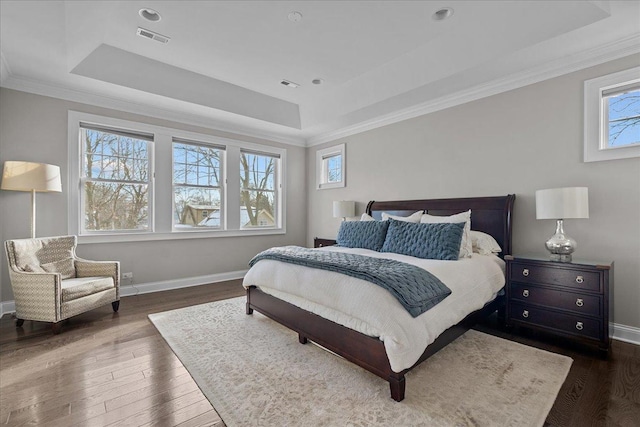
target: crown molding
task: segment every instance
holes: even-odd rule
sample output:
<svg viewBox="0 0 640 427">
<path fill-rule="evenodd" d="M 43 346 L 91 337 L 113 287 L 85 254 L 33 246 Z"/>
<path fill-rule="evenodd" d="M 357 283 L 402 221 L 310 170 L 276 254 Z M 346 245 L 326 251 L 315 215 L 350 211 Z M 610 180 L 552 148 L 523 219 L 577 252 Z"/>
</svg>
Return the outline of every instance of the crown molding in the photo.
<svg viewBox="0 0 640 427">
<path fill-rule="evenodd" d="M 480 85 L 416 105 L 333 131 L 320 134 L 307 139 L 307 146 L 310 147 L 353 135 L 409 119 L 466 103 L 539 82 L 638 53 L 640 53 L 640 33 L 622 39 L 554 60 L 530 69 L 493 80 L 485 84 Z"/>
<path fill-rule="evenodd" d="M 260 132 L 239 126 L 232 126 L 224 122 L 151 105 L 138 103 L 115 97 L 100 95 L 86 91 L 66 87 L 38 80 L 13 75 L 2 56 L 3 71 L 6 64 L 7 76 L 0 82 L 2 87 L 6 88 L 90 105 L 105 108 L 182 123 L 253 138 L 257 138 L 294 146 L 305 147 L 306 143 L 305 138 L 288 137 L 268 131 Z"/>
</svg>

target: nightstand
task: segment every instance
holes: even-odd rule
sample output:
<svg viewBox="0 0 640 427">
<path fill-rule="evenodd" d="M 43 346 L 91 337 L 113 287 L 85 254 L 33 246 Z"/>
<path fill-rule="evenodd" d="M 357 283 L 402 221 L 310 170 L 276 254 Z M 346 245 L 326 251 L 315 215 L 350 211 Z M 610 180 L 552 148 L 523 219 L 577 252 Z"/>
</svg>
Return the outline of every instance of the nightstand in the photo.
<svg viewBox="0 0 640 427">
<path fill-rule="evenodd" d="M 314 248 L 317 248 L 327 246 L 331 246 L 336 244 L 336 240 L 315 237 L 314 240 Z"/>
<path fill-rule="evenodd" d="M 507 304 L 506 322 L 507 326 L 517 325 L 542 330 L 597 346 L 605 358 L 609 348 L 611 331 L 610 320 L 613 316 L 611 300 L 613 296 L 613 262 L 599 263 L 576 260 L 570 263 L 555 262 L 535 257 L 520 257 L 505 255 L 507 280 L 506 289 Z"/>
</svg>

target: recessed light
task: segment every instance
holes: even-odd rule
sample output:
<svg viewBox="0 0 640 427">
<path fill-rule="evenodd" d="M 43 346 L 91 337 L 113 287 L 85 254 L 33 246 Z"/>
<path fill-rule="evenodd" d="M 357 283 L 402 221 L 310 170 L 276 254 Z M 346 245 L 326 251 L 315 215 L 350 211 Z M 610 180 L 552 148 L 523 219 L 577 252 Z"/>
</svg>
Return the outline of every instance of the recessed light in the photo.
<svg viewBox="0 0 640 427">
<path fill-rule="evenodd" d="M 288 14 L 288 20 L 292 22 L 296 22 L 296 23 L 301 21 L 303 16 L 302 15 L 300 12 L 297 11 L 293 11 Z"/>
<path fill-rule="evenodd" d="M 319 85 L 323 84 L 324 80 L 320 78 L 316 78 L 312 80 L 312 83 L 315 85 Z"/>
<path fill-rule="evenodd" d="M 446 19 L 452 16 L 454 12 L 453 8 L 446 7 L 438 10 L 432 15 L 432 19 L 437 21 L 441 21 Z"/>
<path fill-rule="evenodd" d="M 161 15 L 156 11 L 152 9 L 148 8 L 144 8 L 139 10 L 139 15 L 143 18 L 149 21 L 153 22 L 157 22 L 161 20 Z"/>
</svg>

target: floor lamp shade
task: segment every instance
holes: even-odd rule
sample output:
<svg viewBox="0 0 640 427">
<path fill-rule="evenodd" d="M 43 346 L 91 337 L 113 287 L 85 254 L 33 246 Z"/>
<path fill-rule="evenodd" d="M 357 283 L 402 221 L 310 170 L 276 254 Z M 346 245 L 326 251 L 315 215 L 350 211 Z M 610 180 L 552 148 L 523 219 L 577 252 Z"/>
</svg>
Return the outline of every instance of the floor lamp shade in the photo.
<svg viewBox="0 0 640 427">
<path fill-rule="evenodd" d="M 31 237 L 35 239 L 35 192 L 62 192 L 60 170 L 59 166 L 41 163 L 37 163 L 20 161 L 5 161 L 2 177 L 1 190 L 7 190 L 31 192 L 32 196 Z"/>
<path fill-rule="evenodd" d="M 353 217 L 355 214 L 355 201 L 333 201 L 333 217 L 340 218 Z"/>
</svg>

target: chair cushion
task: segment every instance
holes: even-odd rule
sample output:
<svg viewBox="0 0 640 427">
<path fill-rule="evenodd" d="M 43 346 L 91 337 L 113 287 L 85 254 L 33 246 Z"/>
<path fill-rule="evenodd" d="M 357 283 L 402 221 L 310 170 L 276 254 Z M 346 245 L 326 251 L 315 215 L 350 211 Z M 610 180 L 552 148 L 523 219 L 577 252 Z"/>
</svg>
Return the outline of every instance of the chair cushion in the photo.
<svg viewBox="0 0 640 427">
<path fill-rule="evenodd" d="M 112 277 L 86 277 L 84 278 L 75 278 L 64 280 L 63 279 L 61 284 L 62 290 L 62 302 L 67 302 L 106 290 L 110 289 L 114 287 L 114 282 Z"/>
<path fill-rule="evenodd" d="M 76 244 L 76 236 L 64 236 L 60 237 L 31 239 L 21 239 L 12 241 L 15 254 L 16 266 L 24 271 L 39 271 L 35 266 L 39 266 L 45 271 L 51 273 L 60 273 L 63 280 L 64 279 L 72 278 L 76 276 L 73 257 Z"/>
</svg>

